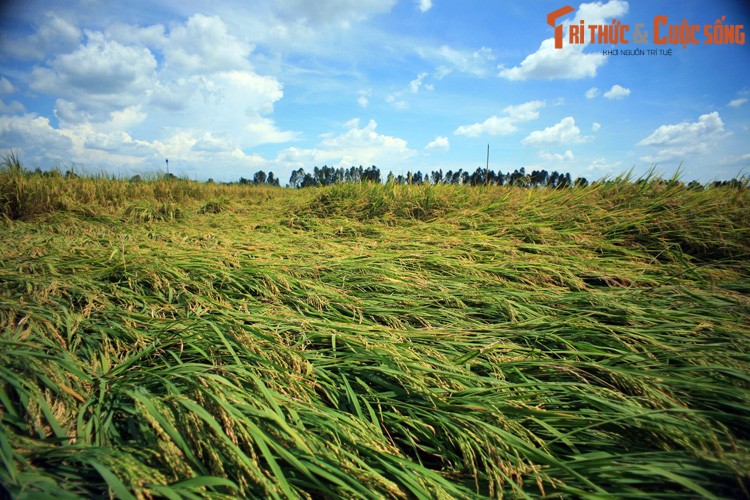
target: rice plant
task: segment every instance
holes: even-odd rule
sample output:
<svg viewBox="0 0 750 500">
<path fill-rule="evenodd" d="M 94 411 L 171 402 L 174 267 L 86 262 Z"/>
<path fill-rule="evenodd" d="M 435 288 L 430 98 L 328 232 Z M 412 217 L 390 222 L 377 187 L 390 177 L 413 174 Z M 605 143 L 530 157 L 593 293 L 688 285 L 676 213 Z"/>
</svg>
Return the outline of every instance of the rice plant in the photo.
<svg viewBox="0 0 750 500">
<path fill-rule="evenodd" d="M 6 165 L 0 176 L 3 209 L 0 278 L 0 484 L 10 497 L 228 498 L 421 498 L 552 497 L 743 498 L 750 488 L 750 341 L 746 332 L 750 317 L 750 193 L 745 186 L 696 190 L 649 180 L 643 183 L 622 179 L 565 190 L 454 186 L 341 185 L 305 190 L 213 185 L 158 179 L 136 182 L 107 178 L 38 178 Z"/>
</svg>

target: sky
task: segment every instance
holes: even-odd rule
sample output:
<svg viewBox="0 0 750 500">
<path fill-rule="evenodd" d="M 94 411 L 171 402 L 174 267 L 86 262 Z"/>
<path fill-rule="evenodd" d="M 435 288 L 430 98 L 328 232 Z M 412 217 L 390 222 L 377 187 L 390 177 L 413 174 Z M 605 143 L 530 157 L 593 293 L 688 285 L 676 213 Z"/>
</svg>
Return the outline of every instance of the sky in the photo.
<svg viewBox="0 0 750 500">
<path fill-rule="evenodd" d="M 484 168 L 489 144 L 489 168 L 498 171 L 547 169 L 593 180 L 629 172 L 638 177 L 653 169 L 659 175 L 706 182 L 750 175 L 750 48 L 744 38 L 750 24 L 750 7 L 743 0 L 612 0 L 605 2 L 450 0 L 0 0 L 0 155 L 13 151 L 27 168 L 58 168 L 126 176 L 166 171 L 195 180 L 235 181 L 263 169 L 286 182 L 295 168 L 376 166 L 385 174 Z"/>
</svg>

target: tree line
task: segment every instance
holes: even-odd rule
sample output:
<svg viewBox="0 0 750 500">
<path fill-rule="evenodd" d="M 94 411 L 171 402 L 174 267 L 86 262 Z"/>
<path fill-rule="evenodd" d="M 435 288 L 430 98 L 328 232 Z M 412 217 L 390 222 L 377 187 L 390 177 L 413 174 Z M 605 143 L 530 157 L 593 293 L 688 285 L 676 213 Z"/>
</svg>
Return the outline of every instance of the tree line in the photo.
<svg viewBox="0 0 750 500">
<path fill-rule="evenodd" d="M 588 181 L 584 178 L 577 178 L 574 182 L 569 173 L 562 174 L 555 171 L 537 170 L 527 173 L 524 167 L 507 173 L 498 172 L 481 167 L 472 172 L 461 169 L 444 171 L 440 169 L 427 173 L 419 171 L 396 175 L 389 173 L 385 182 L 400 184 L 411 184 L 415 185 L 432 184 L 497 185 L 511 185 L 525 187 L 546 187 L 559 188 L 575 185 L 588 185 Z M 326 166 L 320 167 L 315 166 L 312 172 L 307 172 L 302 168 L 293 171 L 288 182 L 290 187 L 299 188 L 328 185 L 345 182 L 356 182 L 367 181 L 381 183 L 382 179 L 380 168 L 373 166 L 366 168 L 353 166 L 347 169 Z"/>
<path fill-rule="evenodd" d="M 440 169 L 425 173 L 419 171 L 396 175 L 389 171 L 385 181 L 391 183 L 404 185 L 439 184 L 468 185 L 474 186 L 485 185 L 504 185 L 531 188 L 551 188 L 560 189 L 568 187 L 584 187 L 589 185 L 589 181 L 584 177 L 572 178 L 570 173 L 560 173 L 554 170 L 550 172 L 544 169 L 527 172 L 525 166 L 506 173 L 485 168 L 479 167 L 472 172 L 461 169 L 444 171 Z M 379 168 L 373 165 L 367 168 L 362 167 L 336 168 L 325 165 L 321 167 L 315 166 L 310 173 L 301 168 L 292 171 L 287 185 L 292 188 L 321 187 L 339 183 L 358 182 L 367 182 L 382 183 L 383 179 Z M 685 184 L 675 179 L 659 181 L 667 185 L 681 184 L 693 189 L 727 187 L 744 188 L 748 183 L 745 178 L 711 182 L 707 186 L 695 180 Z M 239 184 L 262 184 L 279 186 L 279 179 L 271 172 L 258 171 L 254 175 L 252 180 L 240 178 Z M 643 178 L 635 183 L 646 182 Z"/>
</svg>

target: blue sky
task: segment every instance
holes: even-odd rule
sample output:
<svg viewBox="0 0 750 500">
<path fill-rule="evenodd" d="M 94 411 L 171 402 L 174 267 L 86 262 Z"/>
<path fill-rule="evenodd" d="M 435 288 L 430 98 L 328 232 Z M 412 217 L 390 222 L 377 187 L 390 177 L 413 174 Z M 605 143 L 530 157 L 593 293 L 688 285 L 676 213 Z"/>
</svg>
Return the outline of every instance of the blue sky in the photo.
<svg viewBox="0 0 750 500">
<path fill-rule="evenodd" d="M 485 164 L 486 147 L 490 145 L 490 167 L 505 172 L 518 168 L 556 170 L 592 180 L 633 170 L 637 176 L 651 169 L 670 177 L 681 163 L 683 179 L 708 181 L 750 174 L 750 47 L 744 42 L 750 11 L 743 1 L 610 1 L 606 2 L 435 0 L 261 0 L 247 1 L 149 0 L 113 1 L 93 0 L 12 0 L 0 6 L 0 151 L 14 151 L 28 168 L 70 167 L 130 175 L 164 170 L 166 157 L 173 173 L 195 179 L 236 180 L 260 170 L 272 171 L 285 183 L 293 169 L 320 166 L 376 165 L 384 172 L 472 170 Z M 583 20 L 586 25 L 628 25 L 627 44 L 570 43 L 567 25 Z M 734 27 L 735 44 L 706 44 L 705 26 L 717 22 Z M 669 25 L 698 25 L 695 45 L 669 44 Z M 556 21 L 563 26 L 563 49 L 555 49 L 547 14 L 569 4 L 574 10 Z M 661 30 L 668 43 L 655 44 L 654 17 L 668 16 Z M 645 43 L 635 44 L 634 29 L 641 22 L 647 35 Z M 644 55 L 623 55 L 624 49 L 643 49 Z M 602 53 L 617 48 L 617 56 Z"/>
</svg>

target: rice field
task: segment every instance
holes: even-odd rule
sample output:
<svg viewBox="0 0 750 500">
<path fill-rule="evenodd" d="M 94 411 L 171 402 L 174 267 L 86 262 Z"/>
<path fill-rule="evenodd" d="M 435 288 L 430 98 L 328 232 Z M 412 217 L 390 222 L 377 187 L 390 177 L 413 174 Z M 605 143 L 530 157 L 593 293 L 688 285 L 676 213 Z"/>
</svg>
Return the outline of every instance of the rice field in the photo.
<svg viewBox="0 0 750 500">
<path fill-rule="evenodd" d="M 578 189 L 350 184 L 300 190 L 155 179 L 138 182 L 106 178 L 69 178 L 28 174 L 7 159 L 0 176 L 0 434 L 0 497 L 226 498 L 748 498 L 750 490 L 750 194 L 746 185 L 698 190 L 656 178 L 620 178 Z"/>
</svg>

